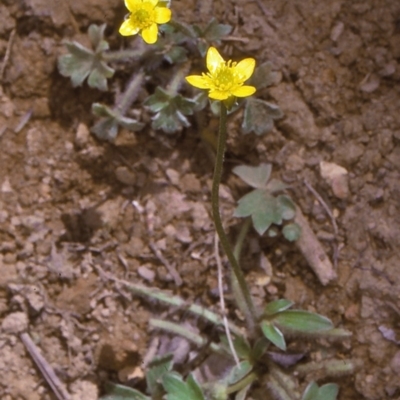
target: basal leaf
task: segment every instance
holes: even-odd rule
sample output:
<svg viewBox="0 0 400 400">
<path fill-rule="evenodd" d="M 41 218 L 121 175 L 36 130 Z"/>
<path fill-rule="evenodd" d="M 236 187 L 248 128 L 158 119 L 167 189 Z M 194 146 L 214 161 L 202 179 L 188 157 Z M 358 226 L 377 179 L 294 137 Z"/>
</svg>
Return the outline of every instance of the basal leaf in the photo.
<svg viewBox="0 0 400 400">
<path fill-rule="evenodd" d="M 268 321 L 262 321 L 261 324 L 261 328 L 263 333 L 265 337 L 269 340 L 276 346 L 281 349 L 281 350 L 286 351 L 286 343 L 282 332 L 276 327 L 271 323 Z"/>
<path fill-rule="evenodd" d="M 271 85 L 277 81 L 279 73 L 272 71 L 272 64 L 269 62 L 265 63 L 260 65 L 261 66 L 256 67 L 254 73 L 248 82 L 248 84 L 255 86 L 259 90 L 260 90 Z"/>
<path fill-rule="evenodd" d="M 326 317 L 318 314 L 300 310 L 288 310 L 279 313 L 275 315 L 272 319 L 273 323 L 284 329 L 287 329 L 291 331 L 306 333 L 313 333 L 321 331 L 325 331 L 331 329 L 333 326 L 332 322 Z"/>
<path fill-rule="evenodd" d="M 314 382 L 311 382 L 307 387 L 302 397 L 302 400 L 336 400 L 338 393 L 338 385 L 331 383 L 326 384 L 320 387 Z"/>
<path fill-rule="evenodd" d="M 277 313 L 284 311 L 290 308 L 294 303 L 288 300 L 284 299 L 279 299 L 268 303 L 264 309 L 264 315 L 268 316 L 272 316 Z"/>
<path fill-rule="evenodd" d="M 149 369 L 146 375 L 146 380 L 148 389 L 150 393 L 154 396 L 157 391 L 159 391 L 161 379 L 166 374 L 172 369 L 173 365 L 173 354 L 167 354 L 161 357 L 158 357 L 152 360 L 149 365 Z"/>
<path fill-rule="evenodd" d="M 270 177 L 272 169 L 272 165 L 270 164 L 263 163 L 256 167 L 243 165 L 238 166 L 233 169 L 233 173 L 234 173 L 238 176 L 245 182 L 251 186 L 258 189 L 264 189 Z"/>
<path fill-rule="evenodd" d="M 250 361 L 246 360 L 239 362 L 239 365 L 235 365 L 230 372 L 228 377 L 227 382 L 229 385 L 233 385 L 241 380 L 252 371 L 253 367 Z"/>
<path fill-rule="evenodd" d="M 273 129 L 274 123 L 273 121 L 282 117 L 283 113 L 277 105 L 259 99 L 253 98 L 249 98 L 246 102 L 242 127 L 244 134 L 249 134 L 247 133 L 253 132 L 258 135 L 264 134 Z"/>
<path fill-rule="evenodd" d="M 220 24 L 214 19 L 212 19 L 208 25 L 204 30 L 203 33 L 203 37 L 208 41 L 213 42 L 211 41 L 217 42 L 224 36 L 229 34 L 232 30 L 232 26 L 225 24 Z"/>
</svg>

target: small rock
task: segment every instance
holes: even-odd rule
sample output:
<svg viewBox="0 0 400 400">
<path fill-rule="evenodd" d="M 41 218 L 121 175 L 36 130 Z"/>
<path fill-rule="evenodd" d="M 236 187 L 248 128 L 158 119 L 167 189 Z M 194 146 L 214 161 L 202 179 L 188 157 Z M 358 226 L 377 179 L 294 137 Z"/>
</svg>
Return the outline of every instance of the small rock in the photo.
<svg viewBox="0 0 400 400">
<path fill-rule="evenodd" d="M 185 192 L 200 192 L 201 190 L 201 185 L 199 179 L 193 174 L 189 173 L 182 177 L 181 182 L 182 190 Z"/>
<path fill-rule="evenodd" d="M 5 193 L 9 193 L 13 192 L 13 190 L 12 188 L 8 177 L 5 177 L 5 178 L 1 186 L 1 192 Z"/>
<path fill-rule="evenodd" d="M 390 365 L 393 371 L 398 375 L 400 375 L 400 350 L 396 352 L 390 363 Z"/>
<path fill-rule="evenodd" d="M 380 85 L 380 80 L 379 76 L 375 74 L 370 74 L 372 75 L 367 75 L 363 80 L 360 85 L 360 90 L 367 93 L 371 93 L 375 91 Z"/>
<path fill-rule="evenodd" d="M 330 185 L 335 196 L 340 199 L 345 199 L 349 197 L 348 171 L 344 168 L 336 164 L 322 161 L 320 164 L 320 170 L 322 178 Z"/>
<path fill-rule="evenodd" d="M 155 276 L 155 272 L 149 268 L 145 266 L 140 266 L 138 269 L 138 274 L 144 279 L 150 282 L 154 281 Z"/>
<path fill-rule="evenodd" d="M 122 183 L 126 185 L 134 185 L 136 182 L 136 176 L 134 172 L 129 169 L 125 166 L 121 166 L 116 168 L 115 173 L 117 180 Z"/>
<path fill-rule="evenodd" d="M 288 170 L 295 171 L 301 171 L 304 167 L 305 161 L 299 155 L 295 154 L 292 154 L 287 158 L 286 163 L 286 167 Z"/>
<path fill-rule="evenodd" d="M 83 400 L 81 399 L 90 400 L 97 400 L 98 398 L 98 388 L 96 384 L 92 382 L 85 380 L 81 380 L 83 381 L 76 381 L 72 383 L 70 388 L 72 393 L 72 395 L 71 400 Z"/>
<path fill-rule="evenodd" d="M 174 185 L 178 186 L 180 182 L 180 176 L 179 172 L 173 169 L 167 169 L 166 172 L 166 174 L 168 178 L 171 182 Z"/>
<path fill-rule="evenodd" d="M 3 331 L 6 333 L 13 334 L 17 334 L 26 331 L 28 327 L 28 319 L 25 313 L 23 312 L 17 312 L 10 314 L 4 318 L 4 319 L 1 326 Z"/>
<path fill-rule="evenodd" d="M 344 28 L 344 23 L 340 21 L 336 23 L 332 29 L 330 35 L 331 40 L 335 42 L 337 41 L 343 32 Z"/>
<path fill-rule="evenodd" d="M 136 366 L 128 366 L 126 367 L 125 367 L 119 371 L 118 372 L 118 376 L 119 380 L 123 383 L 125 383 L 134 379 L 143 379 L 144 377 L 144 373 L 142 369 L 140 367 Z"/>
<path fill-rule="evenodd" d="M 79 148 L 83 148 L 89 142 L 90 132 L 88 128 L 84 123 L 80 123 L 77 128 L 75 139 L 75 145 Z"/>
</svg>

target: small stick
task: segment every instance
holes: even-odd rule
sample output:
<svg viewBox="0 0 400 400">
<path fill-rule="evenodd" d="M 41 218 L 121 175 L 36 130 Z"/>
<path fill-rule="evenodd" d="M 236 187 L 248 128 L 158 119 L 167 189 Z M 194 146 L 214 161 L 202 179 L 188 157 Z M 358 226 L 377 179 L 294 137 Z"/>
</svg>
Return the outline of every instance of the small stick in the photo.
<svg viewBox="0 0 400 400">
<path fill-rule="evenodd" d="M 19 133 L 25 126 L 29 121 L 32 116 L 33 112 L 32 108 L 31 110 L 30 108 L 21 118 L 19 123 L 18 124 L 14 129 L 14 133 Z"/>
<path fill-rule="evenodd" d="M 13 29 L 10 35 L 6 50 L 6 52 L 3 61 L 0 71 L 0 80 L 3 81 L 3 78 L 6 66 L 9 60 L 12 46 L 13 41 L 16 31 L 17 30 Z"/>
<path fill-rule="evenodd" d="M 30 337 L 27 333 L 21 333 L 20 337 L 30 355 L 41 372 L 47 382 L 53 391 L 58 400 L 70 400 L 71 398 L 69 394 L 66 390 L 63 384 L 59 379 L 50 365 L 40 353 L 37 347 L 33 342 Z"/>
<path fill-rule="evenodd" d="M 295 221 L 301 228 L 301 233 L 300 237 L 296 242 L 296 244 L 323 285 L 326 285 L 333 280 L 337 279 L 337 275 L 330 261 L 318 239 L 312 230 L 308 222 L 304 216 L 300 208 L 296 206 L 296 212 Z"/>
<path fill-rule="evenodd" d="M 228 320 L 226 316 L 226 310 L 225 306 L 223 289 L 222 268 L 222 264 L 219 252 L 218 243 L 219 245 L 218 235 L 219 234 L 215 233 L 215 246 L 214 251 L 217 264 L 218 278 L 218 287 L 219 291 L 220 299 L 221 312 L 224 326 L 230 350 L 237 365 L 239 366 L 240 362 L 237 354 L 233 344 L 232 337 L 230 332 Z"/>
<path fill-rule="evenodd" d="M 159 260 L 167 269 L 169 273 L 170 273 L 174 280 L 176 285 L 178 286 L 182 285 L 182 280 L 179 274 L 174 266 L 169 263 L 167 259 L 163 256 L 160 250 L 156 247 L 155 243 L 151 240 L 149 242 L 149 246 Z"/>
<path fill-rule="evenodd" d="M 304 180 L 304 184 L 308 189 L 317 199 L 328 215 L 330 217 L 334 232 L 335 241 L 334 250 L 334 267 L 336 270 L 337 266 L 337 262 L 339 254 L 338 251 L 338 238 L 337 240 L 338 233 L 338 229 L 335 217 L 334 216 L 330 209 L 323 199 L 307 180 Z"/>
</svg>

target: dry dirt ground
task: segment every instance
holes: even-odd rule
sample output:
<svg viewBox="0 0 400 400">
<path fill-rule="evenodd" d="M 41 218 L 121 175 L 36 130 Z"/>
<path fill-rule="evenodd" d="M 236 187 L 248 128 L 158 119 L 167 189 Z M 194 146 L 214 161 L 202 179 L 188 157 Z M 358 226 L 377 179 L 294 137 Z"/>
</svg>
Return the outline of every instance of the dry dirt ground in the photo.
<svg viewBox="0 0 400 400">
<path fill-rule="evenodd" d="M 212 168 L 194 128 L 172 138 L 147 129 L 135 135 L 123 131 L 115 146 L 96 141 L 87 131 L 94 121 L 89 109 L 94 100 L 112 104 L 113 96 L 84 87 L 75 89 L 56 70 L 56 58 L 64 51 L 62 39 L 80 39 L 90 23 L 108 23 L 107 35 L 114 50 L 125 44 L 117 31 L 125 12 L 122 0 L 59 1 L 53 0 L 2 0 L 0 7 L 0 57 L 1 61 L 0 116 L 0 399 L 54 399 L 53 394 L 31 360 L 19 336 L 27 332 L 75 399 L 96 399 L 105 379 L 124 380 L 127 371 L 140 365 L 150 340 L 146 322 L 151 315 L 161 316 L 162 308 L 142 301 L 100 274 L 102 270 L 121 278 L 167 289 L 211 308 L 217 304 L 215 262 L 213 254 L 214 231 L 208 214 Z M 327 315 L 336 325 L 352 331 L 353 337 L 341 344 L 325 346 L 308 356 L 318 358 L 322 354 L 360 360 L 358 370 L 351 376 L 330 379 L 341 384 L 340 399 L 400 399 L 400 182 L 400 2 L 392 0 L 343 1 L 221 0 L 216 1 L 172 0 L 173 13 L 186 22 L 206 22 L 213 16 L 236 27 L 232 35 L 246 40 L 233 42 L 236 53 L 255 57 L 259 63 L 269 60 L 282 77 L 274 86 L 258 95 L 279 105 L 286 115 L 270 134 L 262 137 L 240 134 L 237 123 L 232 120 L 222 202 L 224 219 L 234 234 L 239 222 L 232 217 L 233 206 L 244 190 L 228 171 L 236 163 L 272 162 L 276 176 L 292 184 L 291 193 L 331 258 L 338 252 L 337 281 L 325 287 L 321 284 L 295 246 L 282 240 L 260 239 L 253 233 L 246 248 L 247 274 L 250 282 L 265 271 L 266 258 L 271 262 L 267 271 L 272 279 L 267 286 L 253 286 L 253 294 L 266 301 L 283 296 L 296 302 L 297 306 Z M 339 191 L 320 176 L 320 161 L 332 162 L 348 170 L 349 193 Z M 305 183 L 305 179 L 320 194 L 336 218 L 339 232 L 335 236 L 330 218 Z M 111 84 L 114 92 L 123 87 L 130 68 L 126 66 L 126 74 L 117 75 Z M 164 266 L 166 259 L 183 281 L 175 281 Z"/>
</svg>

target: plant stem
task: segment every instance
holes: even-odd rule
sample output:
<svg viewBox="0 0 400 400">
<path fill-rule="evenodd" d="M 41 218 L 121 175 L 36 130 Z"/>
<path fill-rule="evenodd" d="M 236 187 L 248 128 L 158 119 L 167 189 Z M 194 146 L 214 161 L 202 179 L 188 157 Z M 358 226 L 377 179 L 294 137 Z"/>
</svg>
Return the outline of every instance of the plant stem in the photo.
<svg viewBox="0 0 400 400">
<path fill-rule="evenodd" d="M 120 50 L 107 52 L 103 52 L 102 55 L 102 59 L 107 62 L 118 61 L 123 61 L 133 59 L 138 59 L 143 55 L 143 51 L 141 50 L 125 49 L 127 50 Z"/>
<path fill-rule="evenodd" d="M 242 250 L 243 244 L 248 232 L 251 225 L 251 219 L 247 218 L 244 222 L 241 227 L 241 229 L 237 238 L 233 252 L 235 257 L 239 264 L 240 260 L 241 250 Z"/>
<path fill-rule="evenodd" d="M 249 331 L 253 332 L 255 328 L 255 320 L 256 318 L 254 305 L 251 298 L 243 273 L 233 252 L 223 227 L 219 210 L 219 188 L 221 180 L 226 142 L 227 130 L 227 109 L 224 103 L 220 102 L 220 120 L 216 159 L 213 179 L 211 200 L 212 204 L 212 212 L 216 230 L 223 248 L 227 256 L 240 292 L 241 298 L 243 298 L 245 304 L 238 304 L 244 312 L 248 326 Z"/>
<path fill-rule="evenodd" d="M 258 379 L 258 376 L 253 372 L 251 372 L 238 382 L 230 386 L 228 386 L 227 390 L 227 394 L 231 394 L 236 392 L 239 391 L 252 383 Z"/>
<path fill-rule="evenodd" d="M 166 88 L 167 92 L 172 96 L 175 96 L 178 92 L 182 83 L 187 75 L 189 71 L 191 62 L 184 62 L 186 63 L 182 64 L 173 77 Z"/>
<path fill-rule="evenodd" d="M 137 74 L 132 76 L 131 80 L 129 81 L 128 86 L 126 90 L 123 94 L 121 99 L 117 104 L 116 108 L 120 113 L 121 115 L 125 115 L 127 111 L 137 97 L 145 76 L 144 72 L 141 69 Z"/>
</svg>

